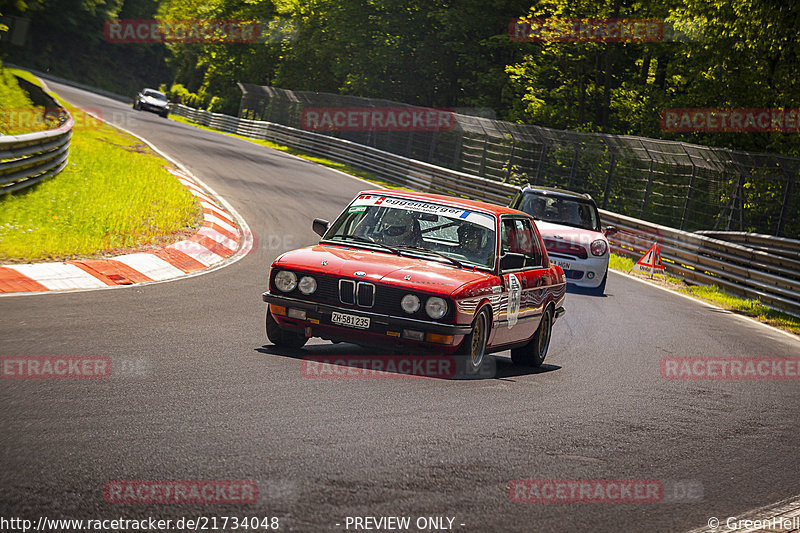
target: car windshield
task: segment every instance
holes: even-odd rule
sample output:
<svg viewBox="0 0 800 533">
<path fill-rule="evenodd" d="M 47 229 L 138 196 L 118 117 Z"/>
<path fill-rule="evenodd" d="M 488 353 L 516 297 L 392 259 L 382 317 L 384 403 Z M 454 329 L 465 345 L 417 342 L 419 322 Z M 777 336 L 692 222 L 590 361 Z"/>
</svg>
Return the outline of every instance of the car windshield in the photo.
<svg viewBox="0 0 800 533">
<path fill-rule="evenodd" d="M 547 196 L 534 193 L 525 193 L 517 209 L 533 216 L 536 220 L 582 228 L 590 230 L 599 231 L 600 225 L 596 207 L 591 203 L 583 200 L 557 196 Z"/>
<path fill-rule="evenodd" d="M 162 93 L 157 91 L 151 90 L 145 90 L 144 92 L 144 96 L 146 96 L 162 101 L 167 101 L 167 100 L 166 96 Z"/>
<path fill-rule="evenodd" d="M 484 213 L 436 204 L 376 195 L 360 195 L 333 224 L 325 236 L 324 241 L 355 243 L 362 246 L 388 247 L 405 255 L 412 255 L 484 269 L 493 269 L 495 261 L 496 233 L 494 217 Z"/>
</svg>

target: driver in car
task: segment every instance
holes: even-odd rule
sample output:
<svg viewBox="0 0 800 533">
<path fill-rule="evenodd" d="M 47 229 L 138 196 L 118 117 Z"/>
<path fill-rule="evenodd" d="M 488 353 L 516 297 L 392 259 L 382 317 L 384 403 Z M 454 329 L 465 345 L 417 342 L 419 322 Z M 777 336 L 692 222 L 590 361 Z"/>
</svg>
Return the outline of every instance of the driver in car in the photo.
<svg viewBox="0 0 800 533">
<path fill-rule="evenodd" d="M 488 232 L 483 228 L 477 225 L 467 223 L 460 226 L 457 231 L 459 239 L 460 248 L 460 252 L 471 261 L 477 264 L 485 265 L 490 263 L 489 259 L 490 249 L 488 236 Z"/>
<path fill-rule="evenodd" d="M 417 220 L 410 211 L 399 209 L 389 209 L 385 214 L 381 221 L 380 242 L 390 246 L 407 246 L 414 247 L 419 246 L 419 240 L 420 232 Z"/>
</svg>

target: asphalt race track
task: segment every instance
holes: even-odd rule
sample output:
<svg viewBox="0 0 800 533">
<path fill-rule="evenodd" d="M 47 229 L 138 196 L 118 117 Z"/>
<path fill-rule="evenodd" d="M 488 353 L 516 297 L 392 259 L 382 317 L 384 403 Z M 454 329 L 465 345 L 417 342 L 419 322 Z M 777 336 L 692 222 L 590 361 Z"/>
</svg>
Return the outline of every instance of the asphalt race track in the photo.
<svg viewBox="0 0 800 533">
<path fill-rule="evenodd" d="M 658 362 L 667 356 L 799 356 L 800 342 L 759 325 L 613 273 L 605 297 L 568 293 L 565 316 L 555 326 L 547 364 L 538 372 L 512 367 L 507 352 L 497 356 L 497 377 L 477 380 L 407 379 L 304 379 L 299 354 L 277 351 L 265 340 L 263 291 L 270 262 L 283 251 L 316 242 L 310 221 L 315 217 L 334 218 L 352 195 L 370 185 L 315 164 L 241 140 L 177 123 L 83 91 L 50 82 L 50 87 L 75 105 L 99 109 L 105 118 L 142 136 L 179 161 L 226 199 L 245 219 L 257 238 L 253 252 L 232 265 L 203 275 L 171 282 L 120 289 L 0 298 L 0 355 L 109 356 L 120 371 L 100 380 L 0 380 L 2 464 L 0 471 L 0 512 L 2 516 L 74 518 L 237 516 L 279 517 L 281 531 L 344 531 L 349 516 L 451 517 L 455 531 L 683 531 L 705 525 L 711 515 L 723 518 L 800 494 L 800 381 L 678 381 L 661 378 Z M 509 482 L 520 479 L 638 479 L 662 481 L 664 488 L 693 486 L 691 497 L 669 493 L 658 503 L 517 503 L 509 500 Z M 102 487 L 111 480 L 252 480 L 258 484 L 259 500 L 250 505 L 130 505 L 105 503 Z M 306 355 L 370 353 L 350 345 L 314 341 L 303 350 Z"/>
</svg>

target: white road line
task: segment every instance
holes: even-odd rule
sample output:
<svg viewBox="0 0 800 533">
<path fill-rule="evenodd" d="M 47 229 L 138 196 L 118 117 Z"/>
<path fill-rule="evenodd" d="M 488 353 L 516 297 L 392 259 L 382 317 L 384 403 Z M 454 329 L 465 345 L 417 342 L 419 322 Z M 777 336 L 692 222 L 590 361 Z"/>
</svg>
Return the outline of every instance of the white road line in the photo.
<svg viewBox="0 0 800 533">
<path fill-rule="evenodd" d="M 729 517 L 715 516 L 709 517 L 707 525 L 692 530 L 686 533 L 726 533 L 734 531 L 738 533 L 788 533 L 800 530 L 800 494 L 775 503 L 753 510 L 735 514 Z M 748 520 L 753 522 L 747 524 Z"/>
<path fill-rule="evenodd" d="M 9 265 L 3 265 L 7 268 L 13 269 L 30 278 L 51 290 L 79 289 L 88 288 L 106 288 L 108 285 L 85 271 L 73 265 L 62 263 L 41 263 L 37 264 Z"/>
<path fill-rule="evenodd" d="M 153 254 L 142 252 L 114 257 L 113 259 L 121 262 L 151 279 L 155 281 L 170 279 L 179 276 L 183 276 L 185 273 L 164 260 Z"/>
</svg>

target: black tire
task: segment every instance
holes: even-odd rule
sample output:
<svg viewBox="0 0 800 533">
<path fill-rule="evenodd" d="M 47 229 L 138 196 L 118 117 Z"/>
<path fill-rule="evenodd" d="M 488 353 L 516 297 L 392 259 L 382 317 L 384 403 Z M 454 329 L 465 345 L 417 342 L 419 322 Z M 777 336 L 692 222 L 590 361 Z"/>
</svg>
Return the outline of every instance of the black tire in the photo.
<svg viewBox="0 0 800 533">
<path fill-rule="evenodd" d="M 511 356 L 512 362 L 516 365 L 538 367 L 542 365 L 546 357 L 549 348 L 552 326 L 552 309 L 548 307 L 542 317 L 539 327 L 530 342 L 522 347 L 511 350 Z"/>
<path fill-rule="evenodd" d="M 165 112 L 160 114 L 160 116 L 163 118 L 167 118 L 169 113 L 168 112 Z"/>
<path fill-rule="evenodd" d="M 606 269 L 603 279 L 598 287 L 589 289 L 590 293 L 594 295 L 601 296 L 605 293 L 606 284 L 608 276 L 608 270 Z"/>
<path fill-rule="evenodd" d="M 486 348 L 491 328 L 491 323 L 488 312 L 481 310 L 473 321 L 471 332 L 464 339 L 456 355 L 465 357 L 465 370 L 467 374 L 476 374 L 480 372 L 483 367 L 487 357 Z"/>
<path fill-rule="evenodd" d="M 135 101 L 133 104 L 132 108 L 135 110 L 138 110 L 139 109 L 138 104 L 139 103 Z"/>
<path fill-rule="evenodd" d="M 273 318 L 271 312 L 267 308 L 266 317 L 266 331 L 268 339 L 276 346 L 282 348 L 299 349 L 305 345 L 307 338 L 302 334 L 282 329 Z"/>
</svg>

